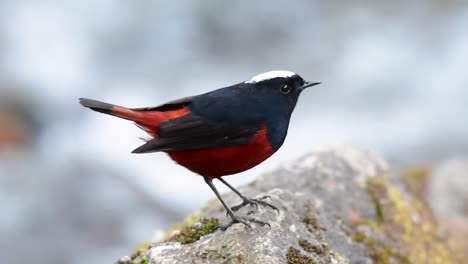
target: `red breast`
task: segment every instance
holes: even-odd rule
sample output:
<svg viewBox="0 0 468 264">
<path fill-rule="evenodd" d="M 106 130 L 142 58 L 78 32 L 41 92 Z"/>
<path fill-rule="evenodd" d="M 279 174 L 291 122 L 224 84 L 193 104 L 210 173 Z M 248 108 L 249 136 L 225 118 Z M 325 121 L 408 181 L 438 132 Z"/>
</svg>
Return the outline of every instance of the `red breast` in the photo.
<svg viewBox="0 0 468 264">
<path fill-rule="evenodd" d="M 267 128 L 264 124 L 261 129 L 258 131 L 249 144 L 233 146 L 229 147 L 212 149 L 186 150 L 182 151 L 167 152 L 174 161 L 196 173 L 206 177 L 214 178 L 237 173 L 247 170 L 259 164 L 272 155 L 274 151 L 267 137 Z"/>
</svg>

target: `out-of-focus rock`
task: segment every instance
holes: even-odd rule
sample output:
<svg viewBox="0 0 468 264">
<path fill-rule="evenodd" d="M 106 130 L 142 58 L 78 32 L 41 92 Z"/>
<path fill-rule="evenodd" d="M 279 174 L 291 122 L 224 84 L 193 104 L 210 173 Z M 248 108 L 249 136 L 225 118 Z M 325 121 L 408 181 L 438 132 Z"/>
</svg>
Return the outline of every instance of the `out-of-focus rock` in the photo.
<svg viewBox="0 0 468 264">
<path fill-rule="evenodd" d="M 169 231 L 166 241 L 151 244 L 147 250 L 140 250 L 130 258 L 136 263 L 352 263 L 459 263 L 458 255 L 447 246 L 436 234 L 436 225 L 423 203 L 408 192 L 399 178 L 388 179 L 387 163 L 376 154 L 346 146 L 326 148 L 306 156 L 289 166 L 263 176 L 240 190 L 248 196 L 270 196 L 269 201 L 280 209 L 279 213 L 271 209 L 262 207 L 244 207 L 236 213 L 240 216 L 247 216 L 271 223 L 271 228 L 254 225 L 249 229 L 240 224 L 236 224 L 224 232 L 212 228 L 219 220 L 224 224 L 227 220 L 224 210 L 217 201 L 212 201 L 188 218 L 181 226 Z M 223 196 L 231 207 L 240 201 L 232 192 Z"/>
<path fill-rule="evenodd" d="M 444 161 L 435 167 L 428 183 L 427 199 L 439 223 L 439 228 L 440 232 L 450 239 L 455 246 L 463 249 L 468 258 L 468 158 L 459 157 Z"/>
<path fill-rule="evenodd" d="M 435 215 L 438 219 L 465 217 L 468 215 L 468 158 L 454 158 L 441 163 L 435 167 L 428 183 L 428 200 Z"/>
</svg>

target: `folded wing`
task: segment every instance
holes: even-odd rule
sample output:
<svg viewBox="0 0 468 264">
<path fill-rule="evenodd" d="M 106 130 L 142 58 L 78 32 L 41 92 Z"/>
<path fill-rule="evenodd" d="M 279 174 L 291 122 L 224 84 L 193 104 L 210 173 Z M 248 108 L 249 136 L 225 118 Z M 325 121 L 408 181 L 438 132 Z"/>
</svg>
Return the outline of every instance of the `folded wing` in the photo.
<svg viewBox="0 0 468 264">
<path fill-rule="evenodd" d="M 173 151 L 197 149 L 202 149 L 219 148 L 237 145 L 248 144 L 256 133 L 261 127 L 261 122 L 253 120 L 242 122 L 222 122 L 209 120 L 193 113 L 189 113 L 181 117 L 164 121 L 159 124 L 159 132 L 158 136 L 150 140 L 145 144 L 134 150 L 132 153 L 145 153 L 161 151 Z"/>
</svg>

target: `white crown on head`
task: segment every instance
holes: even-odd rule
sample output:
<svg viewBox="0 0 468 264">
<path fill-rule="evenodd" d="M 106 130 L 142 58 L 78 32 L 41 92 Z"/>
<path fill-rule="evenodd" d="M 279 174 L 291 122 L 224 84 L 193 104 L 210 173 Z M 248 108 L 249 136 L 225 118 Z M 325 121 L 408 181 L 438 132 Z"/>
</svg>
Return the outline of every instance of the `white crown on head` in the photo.
<svg viewBox="0 0 468 264">
<path fill-rule="evenodd" d="M 288 71 L 284 71 L 276 70 L 275 71 L 271 71 L 259 74 L 253 77 L 249 80 L 244 83 L 257 83 L 262 81 L 280 77 L 283 78 L 287 78 L 296 75 L 296 73 Z"/>
</svg>

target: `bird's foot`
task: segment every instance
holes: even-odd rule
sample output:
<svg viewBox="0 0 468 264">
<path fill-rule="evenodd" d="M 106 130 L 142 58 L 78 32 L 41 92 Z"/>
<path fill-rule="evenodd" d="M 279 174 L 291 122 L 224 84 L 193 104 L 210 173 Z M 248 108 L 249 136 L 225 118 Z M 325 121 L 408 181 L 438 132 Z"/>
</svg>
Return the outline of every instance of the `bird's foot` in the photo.
<svg viewBox="0 0 468 264">
<path fill-rule="evenodd" d="M 239 223 L 245 224 L 244 225 L 244 226 L 251 230 L 252 228 L 253 227 L 249 224 L 252 223 L 257 224 L 263 226 L 267 226 L 271 229 L 271 225 L 269 223 L 257 220 L 253 218 L 241 217 L 233 216 L 235 217 L 232 217 L 230 222 L 224 225 L 220 225 L 215 228 L 215 230 L 220 229 L 221 231 L 225 231 L 234 224 Z"/>
<path fill-rule="evenodd" d="M 256 209 L 258 209 L 258 205 L 261 205 L 265 207 L 268 207 L 275 210 L 279 213 L 279 209 L 271 204 L 264 201 L 263 200 L 268 198 L 272 198 L 269 196 L 264 196 L 258 199 L 251 199 L 245 198 L 241 204 L 234 206 L 231 208 L 233 211 L 237 211 L 243 207 L 247 205 L 251 205 L 255 206 Z"/>
</svg>

